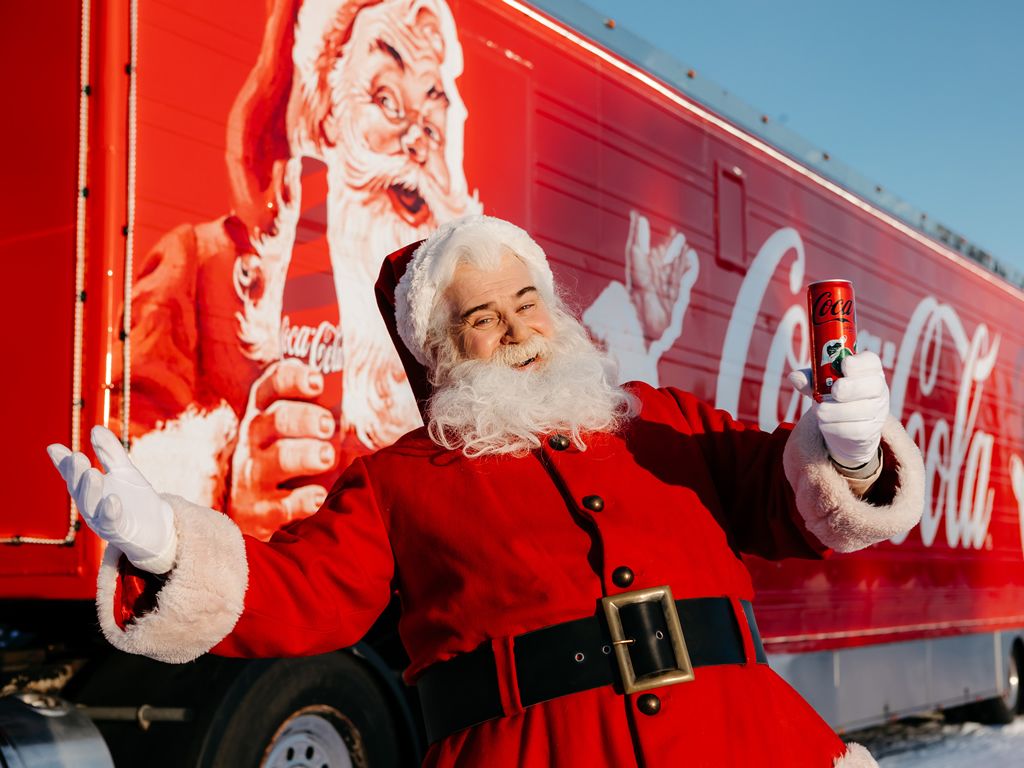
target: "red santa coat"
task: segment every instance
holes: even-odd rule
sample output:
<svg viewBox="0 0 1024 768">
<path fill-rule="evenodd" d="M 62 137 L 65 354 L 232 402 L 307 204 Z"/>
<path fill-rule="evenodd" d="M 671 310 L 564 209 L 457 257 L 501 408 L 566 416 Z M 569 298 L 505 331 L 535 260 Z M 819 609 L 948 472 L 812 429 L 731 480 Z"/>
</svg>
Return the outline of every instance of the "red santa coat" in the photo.
<svg viewBox="0 0 1024 768">
<path fill-rule="evenodd" d="M 595 613 L 600 598 L 623 591 L 610 580 L 613 569 L 626 564 L 636 575 L 630 590 L 669 584 L 676 598 L 719 596 L 751 600 L 754 594 L 740 551 L 767 557 L 816 557 L 829 547 L 847 550 L 889 537 L 913 524 L 921 511 L 920 453 L 892 418 L 883 436 L 886 469 L 867 499 L 858 499 L 829 464 L 812 416 L 804 418 L 793 433 L 784 426 L 771 435 L 748 428 L 683 392 L 631 384 L 642 405 L 641 414 L 620 434 L 590 436 L 586 451 L 545 447 L 528 456 L 472 459 L 436 447 L 421 429 L 351 466 L 317 514 L 283 529 L 267 543 L 244 536 L 223 516 L 172 497 L 179 533 L 178 561 L 149 614 L 125 622 L 135 609 L 129 584 L 117 591 L 117 550 L 109 551 L 100 580 L 101 623 L 116 646 L 171 661 L 185 661 L 206 651 L 237 656 L 282 656 L 321 653 L 358 641 L 397 589 L 402 599 L 401 635 L 411 658 L 410 681 L 429 665 L 489 642 L 496 655 L 506 716 L 450 736 L 429 750 L 428 766 L 743 766 L 754 765 L 829 766 L 846 752 L 843 744 L 803 700 L 764 664 L 698 667 L 695 681 L 657 689 L 661 712 L 649 717 L 608 686 L 521 709 L 511 678 L 514 635 Z M 603 497 L 604 509 L 592 513 L 580 502 L 589 494 Z M 847 752 L 843 765 L 871 765 L 870 757 Z M 741 609 L 737 616 L 751 661 L 754 655 Z"/>
</svg>

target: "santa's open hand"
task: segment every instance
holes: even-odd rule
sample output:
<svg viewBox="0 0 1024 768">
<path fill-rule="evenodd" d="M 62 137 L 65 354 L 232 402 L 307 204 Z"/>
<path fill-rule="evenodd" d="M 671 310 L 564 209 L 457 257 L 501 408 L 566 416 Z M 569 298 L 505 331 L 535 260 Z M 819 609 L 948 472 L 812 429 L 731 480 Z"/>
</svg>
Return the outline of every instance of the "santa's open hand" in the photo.
<svg viewBox="0 0 1024 768">
<path fill-rule="evenodd" d="M 331 411 L 311 401 L 322 393 L 324 384 L 322 373 L 296 359 L 286 359 L 270 366 L 252 385 L 248 405 L 239 428 L 239 440 L 233 458 L 231 501 L 232 516 L 238 521 L 244 521 L 247 529 L 257 535 L 270 534 L 288 520 L 314 513 L 325 499 L 328 491 L 323 486 L 312 484 L 293 489 L 281 488 L 281 484 L 299 478 L 329 471 L 336 463 L 337 453 L 334 443 L 336 423 Z"/>
<path fill-rule="evenodd" d="M 863 352 L 845 357 L 842 363 L 843 377 L 836 380 L 831 389 L 833 400 L 813 404 L 812 408 L 829 453 L 835 462 L 847 468 L 856 468 L 868 463 L 876 456 L 884 424 L 889 413 L 889 392 L 880 359 L 874 352 Z M 813 395 L 810 368 L 789 373 L 789 380 L 797 390 L 809 397 Z"/>
<path fill-rule="evenodd" d="M 170 505 L 160 497 L 131 461 L 121 443 L 111 431 L 97 425 L 91 432 L 92 445 L 105 473 L 94 468 L 85 454 L 72 451 L 60 443 L 47 446 L 47 453 L 65 481 L 82 517 L 95 533 L 121 550 L 136 567 L 152 573 L 166 573 L 173 566 L 177 540 Z"/>
<path fill-rule="evenodd" d="M 676 232 L 659 245 L 652 246 L 650 224 L 646 217 L 632 210 L 626 248 L 626 285 L 642 325 L 645 337 L 652 340 L 660 339 L 675 317 L 681 323 L 682 312 L 688 304 L 690 291 L 699 273 L 699 264 L 696 251 L 688 245 L 684 234 Z"/>
</svg>

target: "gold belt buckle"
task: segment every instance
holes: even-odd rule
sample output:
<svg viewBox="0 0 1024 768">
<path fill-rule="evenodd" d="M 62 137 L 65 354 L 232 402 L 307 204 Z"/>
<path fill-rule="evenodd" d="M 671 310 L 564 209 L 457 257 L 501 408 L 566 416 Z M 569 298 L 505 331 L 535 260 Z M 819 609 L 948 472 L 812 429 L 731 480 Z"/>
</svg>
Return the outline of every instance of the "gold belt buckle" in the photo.
<svg viewBox="0 0 1024 768">
<path fill-rule="evenodd" d="M 625 694 L 629 694 L 678 683 L 693 681 L 694 675 L 672 593 L 669 585 L 637 590 L 603 598 L 601 603 L 611 635 L 613 647 Z M 676 662 L 676 667 L 638 680 L 634 671 L 628 647 L 636 640 L 625 637 L 619 612 L 621 607 L 637 603 L 660 601 L 666 621 L 669 636 Z"/>
</svg>

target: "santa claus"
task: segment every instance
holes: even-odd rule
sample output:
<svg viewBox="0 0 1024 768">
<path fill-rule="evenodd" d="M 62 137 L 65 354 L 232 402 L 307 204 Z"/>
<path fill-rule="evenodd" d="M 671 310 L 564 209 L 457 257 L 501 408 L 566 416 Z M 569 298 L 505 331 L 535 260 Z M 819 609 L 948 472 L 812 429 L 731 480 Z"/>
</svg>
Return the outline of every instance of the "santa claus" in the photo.
<svg viewBox="0 0 1024 768">
<path fill-rule="evenodd" d="M 99 618 L 109 640 L 123 650 L 181 663 L 206 653 L 247 656 L 313 655 L 357 642 L 397 589 L 403 605 L 400 632 L 412 662 L 405 676 L 419 687 L 430 746 L 426 766 L 674 766 L 683 765 L 874 766 L 864 749 L 844 743 L 767 665 L 751 608 L 752 586 L 739 553 L 782 559 L 856 550 L 910 529 L 923 508 L 923 468 L 919 451 L 888 411 L 888 391 L 878 357 L 867 352 L 847 357 L 831 401 L 813 405 L 796 425 L 761 433 L 677 389 L 615 383 L 614 367 L 562 304 L 544 252 L 518 226 L 482 216 L 444 225 L 426 241 L 396 253 L 385 264 L 377 288 L 386 315 L 393 306 L 396 343 L 425 411 L 426 426 L 353 463 L 314 516 L 294 522 L 265 542 L 244 535 L 229 517 L 152 489 L 109 431 L 96 427 L 92 440 L 106 472 L 91 468 L 86 456 L 55 445 L 48 450 L 88 524 L 109 543 L 99 580 Z M 792 383 L 808 395 L 808 371 L 796 371 Z"/>
<path fill-rule="evenodd" d="M 444 0 L 270 0 L 261 54 L 237 98 L 229 119 L 227 161 L 233 196 L 233 215 L 201 225 L 184 225 L 165 236 L 144 259 L 132 289 L 131 455 L 161 489 L 226 509 L 247 532 L 265 537 L 287 520 L 310 514 L 322 503 L 332 482 L 352 458 L 391 443 L 421 420 L 391 341 L 374 303 L 373 288 L 381 255 L 426 235 L 441 223 L 481 208 L 468 192 L 462 166 L 462 138 L 466 112 L 455 85 L 463 60 L 451 14 Z"/>
</svg>

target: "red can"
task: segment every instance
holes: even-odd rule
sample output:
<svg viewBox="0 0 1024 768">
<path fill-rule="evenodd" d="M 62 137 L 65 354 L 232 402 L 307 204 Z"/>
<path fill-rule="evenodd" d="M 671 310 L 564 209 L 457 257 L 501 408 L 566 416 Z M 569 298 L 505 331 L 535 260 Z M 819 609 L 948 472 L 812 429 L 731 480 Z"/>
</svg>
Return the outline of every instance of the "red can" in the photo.
<svg viewBox="0 0 1024 768">
<path fill-rule="evenodd" d="M 846 280 L 826 280 L 809 284 L 807 294 L 814 397 L 818 402 L 831 397 L 831 387 L 836 380 L 842 377 L 842 362 L 845 357 L 856 353 L 856 326 L 854 293 L 852 283 Z"/>
</svg>

